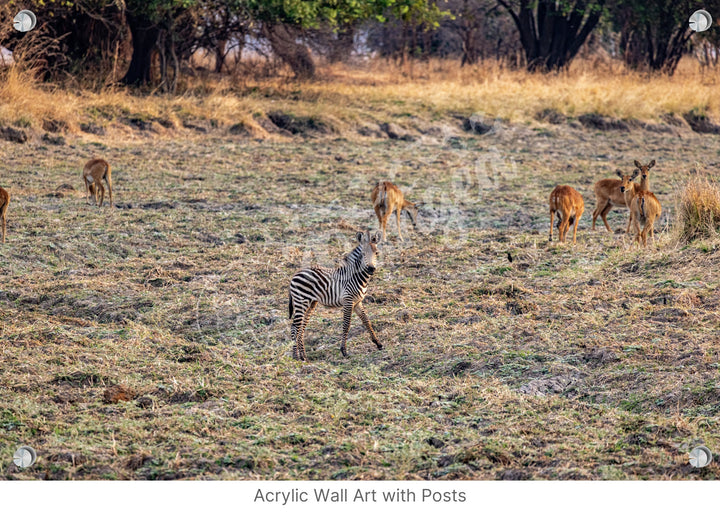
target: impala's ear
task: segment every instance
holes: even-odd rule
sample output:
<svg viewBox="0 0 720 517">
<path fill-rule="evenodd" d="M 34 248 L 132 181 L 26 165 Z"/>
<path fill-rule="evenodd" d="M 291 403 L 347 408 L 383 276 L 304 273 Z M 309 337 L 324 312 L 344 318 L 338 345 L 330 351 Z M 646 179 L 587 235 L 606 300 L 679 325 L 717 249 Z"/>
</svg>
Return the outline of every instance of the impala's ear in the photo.
<svg viewBox="0 0 720 517">
<path fill-rule="evenodd" d="M 654 167 L 656 165 L 656 161 L 653 159 L 648 165 L 648 169 Z"/>
<path fill-rule="evenodd" d="M 621 170 L 617 169 L 616 172 L 616 173 L 621 179 L 623 176 L 623 174 Z"/>
<path fill-rule="evenodd" d="M 630 179 L 631 181 L 633 180 L 639 175 L 640 171 L 636 169 Z"/>
<path fill-rule="evenodd" d="M 635 159 L 634 163 L 637 168 L 641 168 L 642 166 L 640 162 L 636 160 Z"/>
</svg>

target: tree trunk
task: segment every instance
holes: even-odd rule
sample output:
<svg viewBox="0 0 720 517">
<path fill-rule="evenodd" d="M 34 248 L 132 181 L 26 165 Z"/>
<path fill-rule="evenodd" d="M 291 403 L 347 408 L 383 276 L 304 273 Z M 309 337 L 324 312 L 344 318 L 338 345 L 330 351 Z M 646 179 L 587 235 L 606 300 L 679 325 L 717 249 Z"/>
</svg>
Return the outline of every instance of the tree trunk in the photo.
<svg viewBox="0 0 720 517">
<path fill-rule="evenodd" d="M 473 65 L 478 62 L 480 55 L 477 42 L 477 33 L 476 29 L 472 27 L 469 27 L 462 30 L 461 34 L 462 48 L 463 52 L 461 62 L 461 67 L 467 65 Z"/>
<path fill-rule="evenodd" d="M 151 63 L 152 52 L 156 46 L 160 30 L 157 25 L 150 22 L 146 19 L 142 17 L 137 17 L 127 12 L 126 19 L 131 32 L 133 49 L 131 61 L 127 72 L 121 82 L 128 85 L 139 85 L 148 83 L 151 79 Z"/>
<path fill-rule="evenodd" d="M 311 55 L 307 47 L 297 42 L 297 39 L 292 30 L 288 27 L 282 24 L 278 24 L 270 26 L 265 25 L 264 30 L 265 35 L 270 43 L 274 53 L 290 66 L 297 79 L 312 79 L 315 75 L 315 65 Z"/>
<path fill-rule="evenodd" d="M 227 40 L 221 40 L 216 42 L 213 51 L 215 58 L 215 72 L 219 74 L 221 73 L 224 66 L 228 51 L 227 46 Z"/>
<path fill-rule="evenodd" d="M 562 5 L 550 0 L 521 0 L 519 9 L 516 13 L 505 0 L 497 0 L 508 12 L 516 25 L 525 54 L 528 71 L 547 71 L 563 69 L 569 65 L 599 21 L 605 0 L 595 2 L 577 1 L 571 10 L 566 11 Z"/>
<path fill-rule="evenodd" d="M 675 21 L 666 17 L 661 22 L 655 24 L 647 23 L 640 25 L 628 21 L 623 28 L 621 35 L 620 46 L 625 63 L 630 67 L 636 69 L 643 69 L 673 75 L 686 49 L 692 33 L 684 24 L 677 26 Z"/>
<path fill-rule="evenodd" d="M 355 27 L 351 26 L 340 29 L 337 32 L 337 40 L 331 41 L 328 56 L 328 61 L 331 63 L 335 63 L 340 62 L 349 58 L 354 48 Z"/>
</svg>

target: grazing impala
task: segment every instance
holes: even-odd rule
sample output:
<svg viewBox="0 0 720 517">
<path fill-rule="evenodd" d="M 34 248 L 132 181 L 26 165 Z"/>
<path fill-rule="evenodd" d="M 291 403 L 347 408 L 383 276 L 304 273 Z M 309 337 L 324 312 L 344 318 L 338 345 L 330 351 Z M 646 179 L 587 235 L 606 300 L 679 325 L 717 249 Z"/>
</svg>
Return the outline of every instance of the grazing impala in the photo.
<svg viewBox="0 0 720 517">
<path fill-rule="evenodd" d="M 82 174 L 86 189 L 86 199 L 90 199 L 90 195 L 94 195 L 97 206 L 102 207 L 104 197 L 105 189 L 102 183 L 103 178 L 106 181 L 109 192 L 110 206 L 113 207 L 111 168 L 108 162 L 102 159 L 92 159 L 85 164 Z M 100 197 L 98 201 L 98 193 Z"/>
<path fill-rule="evenodd" d="M 377 183 L 371 194 L 371 199 L 383 233 L 383 240 L 386 240 L 386 226 L 389 218 L 395 210 L 397 214 L 397 223 L 400 240 L 404 240 L 401 233 L 400 224 L 400 217 L 401 211 L 405 211 L 410 218 L 415 229 L 418 210 L 421 203 L 416 204 L 405 200 L 403 194 L 397 186 L 388 181 L 383 181 Z"/>
<path fill-rule="evenodd" d="M 581 195 L 576 190 L 569 186 L 564 185 L 555 187 L 550 196 L 549 200 L 550 222 L 550 228 L 549 241 L 552 241 L 553 225 L 555 214 L 558 218 L 559 241 L 563 243 L 570 225 L 574 224 L 573 243 L 576 243 L 576 236 L 578 223 L 581 216 L 584 211 L 584 202 Z"/>
<path fill-rule="evenodd" d="M 620 191 L 623 175 L 621 171 L 615 171 L 621 179 L 604 179 L 595 183 L 594 188 L 596 199 L 596 207 L 593 213 L 592 222 L 592 229 L 595 229 L 596 220 L 599 215 L 602 218 L 607 230 L 611 232 L 606 216 L 613 207 L 624 207 L 629 208 L 626 202 L 624 193 Z M 635 190 L 649 190 L 649 170 L 657 163 L 653 160 L 645 166 L 635 160 L 635 166 L 642 175 L 640 184 L 634 184 Z"/>
<path fill-rule="evenodd" d="M 6 226 L 7 212 L 8 204 L 9 206 L 10 197 L 9 193 L 4 189 L 0 187 L 0 218 L 2 222 L 2 243 L 5 243 Z"/>
</svg>

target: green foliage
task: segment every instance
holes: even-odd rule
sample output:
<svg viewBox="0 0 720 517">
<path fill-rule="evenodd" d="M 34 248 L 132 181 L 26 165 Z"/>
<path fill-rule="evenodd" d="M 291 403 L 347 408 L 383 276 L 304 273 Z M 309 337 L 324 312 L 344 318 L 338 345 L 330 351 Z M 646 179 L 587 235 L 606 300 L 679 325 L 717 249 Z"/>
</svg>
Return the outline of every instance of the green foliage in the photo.
<svg viewBox="0 0 720 517">
<path fill-rule="evenodd" d="M 333 26 L 346 25 L 360 20 L 375 19 L 383 23 L 389 15 L 393 16 L 404 21 L 425 22 L 437 26 L 440 17 L 444 14 L 437 6 L 437 2 L 425 0 L 247 0 L 246 5 L 254 18 L 262 22 L 291 24 L 307 28 L 316 28 L 322 23 L 328 23 Z"/>
<path fill-rule="evenodd" d="M 127 11 L 131 13 L 135 16 L 153 22 L 157 22 L 164 19 L 169 15 L 175 12 L 193 7 L 198 4 L 198 0 L 126 0 L 125 4 Z"/>
</svg>

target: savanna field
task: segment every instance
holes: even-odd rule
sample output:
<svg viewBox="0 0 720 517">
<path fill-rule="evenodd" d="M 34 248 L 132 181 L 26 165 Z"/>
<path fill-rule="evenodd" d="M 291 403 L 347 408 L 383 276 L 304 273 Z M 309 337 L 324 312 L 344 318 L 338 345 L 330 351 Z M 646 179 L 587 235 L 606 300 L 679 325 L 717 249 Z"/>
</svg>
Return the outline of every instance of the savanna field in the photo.
<svg viewBox="0 0 720 517">
<path fill-rule="evenodd" d="M 604 70 L 541 76 L 487 66 L 468 71 L 436 61 L 408 72 L 382 64 L 324 69 L 316 82 L 192 80 L 178 97 L 45 87 L 14 71 L 5 71 L 0 86 L 0 126 L 24 133 L 28 141 L 0 143 L 0 185 L 10 192 L 7 242 L 0 247 L 0 479 L 718 479 L 718 462 L 699 470 L 688 465 L 688 451 L 700 443 L 720 452 L 720 241 L 715 233 L 687 242 L 678 223 L 679 191 L 693 177 L 718 181 L 720 135 L 695 131 L 720 120 L 716 76 L 684 67 L 671 78 Z M 319 307 L 306 330 L 307 364 L 292 360 L 287 289 L 294 271 L 309 264 L 332 266 L 354 247 L 355 232 L 378 227 L 369 197 L 376 180 L 394 181 L 411 201 L 423 201 L 415 231 L 403 215 L 403 243 L 392 216 L 364 306 L 385 349 L 378 351 L 354 315 L 345 360 L 339 352 L 342 311 Z M 653 244 L 641 250 L 623 233 L 628 211 L 614 209 L 608 219 L 615 233 L 591 228 L 594 182 L 653 159 L 650 186 L 664 207 Z M 548 195 L 557 184 L 573 185 L 586 200 L 576 245 L 548 243 Z M 84 198 L 82 164 L 96 155 L 111 163 L 115 208 L 91 206 Z M 40 458 L 31 469 L 17 470 L 11 458 L 19 445 L 33 445 Z"/>
</svg>

